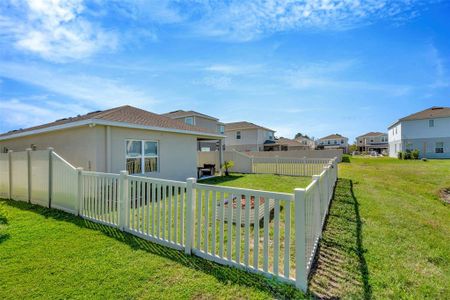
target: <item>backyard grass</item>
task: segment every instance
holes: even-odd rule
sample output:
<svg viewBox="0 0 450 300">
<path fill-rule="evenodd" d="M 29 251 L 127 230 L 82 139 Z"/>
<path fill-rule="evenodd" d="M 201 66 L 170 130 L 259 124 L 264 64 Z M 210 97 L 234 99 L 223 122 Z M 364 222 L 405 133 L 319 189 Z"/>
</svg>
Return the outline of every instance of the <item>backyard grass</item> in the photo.
<svg viewBox="0 0 450 300">
<path fill-rule="evenodd" d="M 121 299 L 181 299 L 219 299 L 254 298 L 258 299 L 281 298 L 301 298 L 302 294 L 292 286 L 207 261 L 194 256 L 186 256 L 182 252 L 155 244 L 106 226 L 90 222 L 66 213 L 14 201 L 0 200 L 0 299 L 48 298 Z"/>
<path fill-rule="evenodd" d="M 312 177 L 281 176 L 283 175 L 254 174 L 241 174 L 233 173 L 229 176 L 217 177 L 199 181 L 200 183 L 211 184 L 217 184 L 225 186 L 245 188 L 259 190 L 278 192 L 293 193 L 295 188 L 305 188 L 312 181 Z"/>
<path fill-rule="evenodd" d="M 450 186 L 450 160 L 407 161 L 385 158 L 352 158 L 350 163 L 340 164 L 340 177 L 321 244 L 315 272 L 311 276 L 310 289 L 313 294 L 326 298 L 391 299 L 450 299 L 450 206 L 439 199 L 438 195 L 441 188 Z"/>
<path fill-rule="evenodd" d="M 339 167 L 339 179 L 319 250 L 317 261 L 310 278 L 310 290 L 312 295 L 329 299 L 450 299 L 450 206 L 439 199 L 439 190 L 450 186 L 450 160 L 406 161 L 384 158 L 351 158 L 351 163 L 341 163 Z M 302 298 L 302 294 L 291 286 L 231 268 L 226 267 L 143 240 L 115 229 L 90 222 L 65 213 L 13 201 L 0 200 L 0 298 L 234 298 Z M 310 178 L 264 175 L 243 175 L 233 174 L 229 177 L 207 179 L 204 183 L 292 193 L 294 187 L 304 187 L 310 182 Z"/>
</svg>

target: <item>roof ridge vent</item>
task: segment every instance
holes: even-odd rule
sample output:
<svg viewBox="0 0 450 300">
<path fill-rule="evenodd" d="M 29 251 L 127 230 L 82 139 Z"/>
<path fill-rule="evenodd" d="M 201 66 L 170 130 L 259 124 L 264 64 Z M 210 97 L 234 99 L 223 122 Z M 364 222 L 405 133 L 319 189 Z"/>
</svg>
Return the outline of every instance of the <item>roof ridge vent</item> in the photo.
<svg viewBox="0 0 450 300">
<path fill-rule="evenodd" d="M 444 108 L 442 107 L 435 106 L 430 109 L 434 110 L 439 110 Z"/>
</svg>

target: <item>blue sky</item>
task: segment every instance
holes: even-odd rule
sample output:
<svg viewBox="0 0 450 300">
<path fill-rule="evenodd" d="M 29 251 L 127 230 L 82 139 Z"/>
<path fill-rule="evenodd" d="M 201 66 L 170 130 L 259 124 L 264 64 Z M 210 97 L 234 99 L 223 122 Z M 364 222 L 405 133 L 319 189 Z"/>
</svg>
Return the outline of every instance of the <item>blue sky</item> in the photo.
<svg viewBox="0 0 450 300">
<path fill-rule="evenodd" d="M 180 109 L 191 109 L 218 117 L 224 122 L 245 120 L 254 122 L 277 130 L 277 136 L 291 137 L 299 131 L 318 138 L 333 133 L 340 133 L 351 138 L 369 131 L 386 131 L 387 126 L 400 117 L 434 105 L 450 106 L 450 2 L 428 0 L 306 1 L 101 1 L 12 1 L 4 0 L 0 5 L 0 132 L 22 128 L 95 110 L 128 104 L 159 113 Z"/>
</svg>

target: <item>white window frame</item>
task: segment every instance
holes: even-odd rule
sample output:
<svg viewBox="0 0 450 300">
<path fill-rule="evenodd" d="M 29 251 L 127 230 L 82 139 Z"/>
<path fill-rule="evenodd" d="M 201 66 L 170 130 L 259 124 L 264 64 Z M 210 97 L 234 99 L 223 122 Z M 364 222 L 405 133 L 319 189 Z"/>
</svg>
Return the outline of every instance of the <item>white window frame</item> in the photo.
<svg viewBox="0 0 450 300">
<path fill-rule="evenodd" d="M 241 131 L 236 131 L 236 139 L 239 140 L 241 139 Z"/>
<path fill-rule="evenodd" d="M 431 128 L 435 127 L 435 120 L 433 119 L 428 120 L 429 122 L 428 121 L 429 128 Z"/>
<path fill-rule="evenodd" d="M 219 129 L 218 127 L 218 130 L 220 134 L 224 134 L 224 125 L 218 125 Z"/>
<path fill-rule="evenodd" d="M 154 140 L 132 139 L 125 139 L 124 143 L 125 147 L 125 170 L 127 170 L 127 159 L 130 158 L 141 158 L 141 173 L 133 173 L 136 174 L 142 174 L 159 173 L 160 171 L 160 145 L 158 140 Z M 127 142 L 136 142 L 134 141 L 142 143 L 141 144 L 141 155 L 137 157 L 129 157 L 127 154 Z M 145 158 L 156 158 L 157 160 L 157 170 L 152 172 L 145 172 Z M 157 155 L 146 155 L 144 154 L 145 146 L 145 142 L 155 142 L 157 145 Z"/>
<path fill-rule="evenodd" d="M 435 145 L 435 153 L 438 154 L 443 154 L 444 152 L 444 142 L 436 142 Z M 437 150 L 440 149 L 442 149 L 442 152 L 438 152 Z M 442 144 L 442 147 L 438 147 L 438 144 Z"/>
<path fill-rule="evenodd" d="M 190 125 L 195 125 L 195 118 L 192 116 L 188 117 L 185 117 L 184 120 L 185 124 Z M 188 123 L 187 121 L 188 119 L 192 120 L 192 123 Z"/>
</svg>

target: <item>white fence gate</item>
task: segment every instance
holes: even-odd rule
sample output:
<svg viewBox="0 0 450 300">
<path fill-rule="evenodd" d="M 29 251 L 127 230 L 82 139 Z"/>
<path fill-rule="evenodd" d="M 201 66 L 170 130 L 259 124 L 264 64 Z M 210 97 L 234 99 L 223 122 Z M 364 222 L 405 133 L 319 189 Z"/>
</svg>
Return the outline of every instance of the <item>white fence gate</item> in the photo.
<svg viewBox="0 0 450 300">
<path fill-rule="evenodd" d="M 202 184 L 192 178 L 184 182 L 128 175 L 126 171 L 116 174 L 83 171 L 72 166 L 50 149 L 43 151 L 12 152 L 0 155 L 0 196 L 60 209 L 93 221 L 117 228 L 142 238 L 217 262 L 273 277 L 292 283 L 303 290 L 307 290 L 307 279 L 317 248 L 337 177 L 337 160 L 317 160 L 314 164 L 322 167 L 306 166 L 300 170 L 302 174 L 317 173 L 308 187 L 295 189 L 293 193 L 280 193 Z"/>
</svg>

